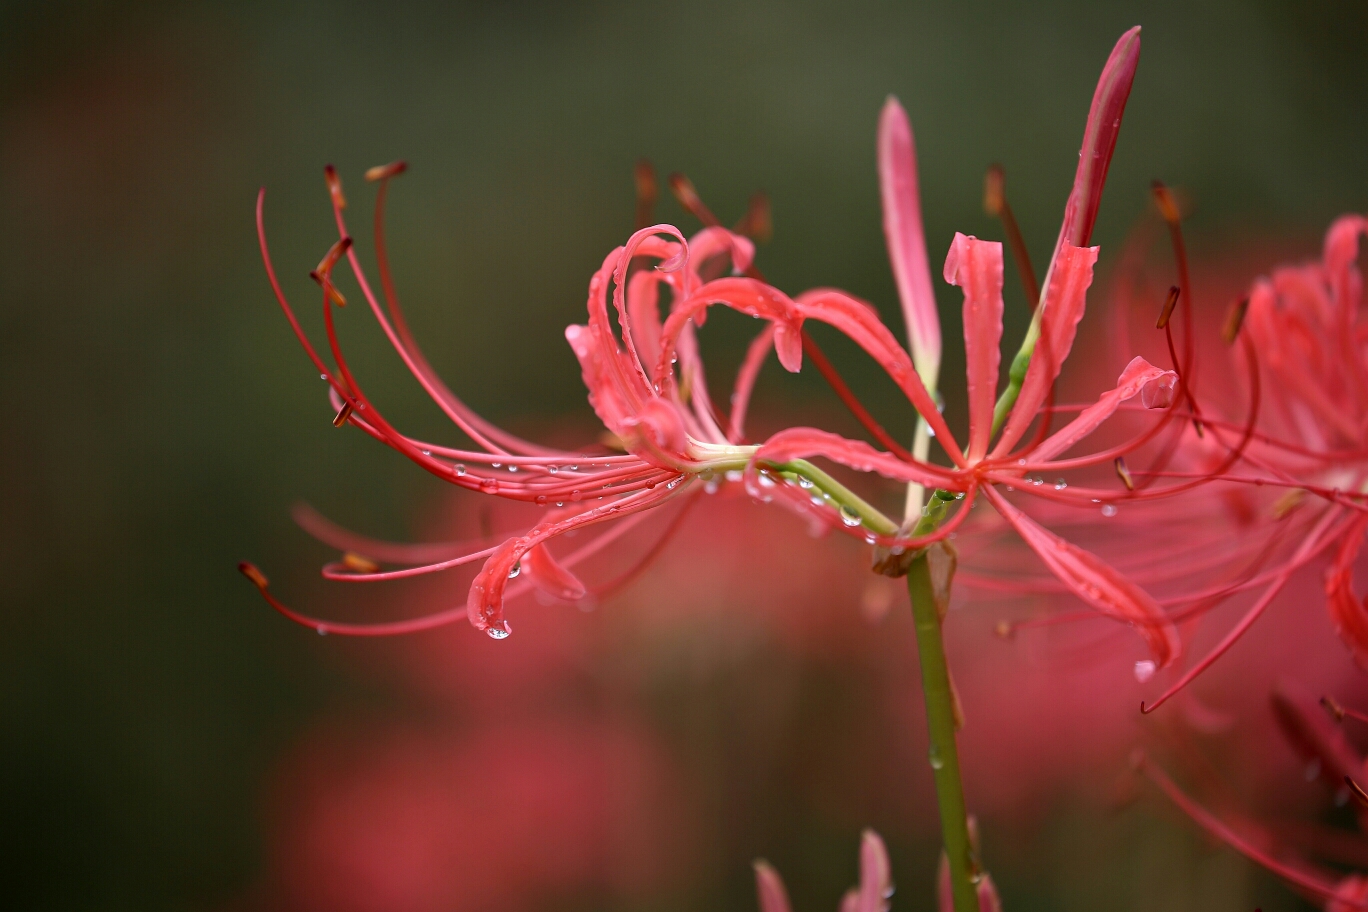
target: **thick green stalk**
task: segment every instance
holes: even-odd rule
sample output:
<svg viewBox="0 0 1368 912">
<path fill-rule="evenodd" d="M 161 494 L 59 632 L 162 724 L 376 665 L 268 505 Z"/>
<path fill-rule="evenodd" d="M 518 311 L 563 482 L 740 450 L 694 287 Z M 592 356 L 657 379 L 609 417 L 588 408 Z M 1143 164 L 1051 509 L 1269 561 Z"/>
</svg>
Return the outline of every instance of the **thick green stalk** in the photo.
<svg viewBox="0 0 1368 912">
<path fill-rule="evenodd" d="M 930 744 L 929 759 L 933 771 L 942 825 L 943 843 L 949 862 L 955 912 L 980 912 L 975 881 L 977 866 L 971 846 L 956 738 L 956 709 L 945 655 L 942 631 L 942 612 L 937 600 L 927 556 L 923 553 L 912 562 L 907 574 L 907 583 L 915 623 Z"/>
</svg>

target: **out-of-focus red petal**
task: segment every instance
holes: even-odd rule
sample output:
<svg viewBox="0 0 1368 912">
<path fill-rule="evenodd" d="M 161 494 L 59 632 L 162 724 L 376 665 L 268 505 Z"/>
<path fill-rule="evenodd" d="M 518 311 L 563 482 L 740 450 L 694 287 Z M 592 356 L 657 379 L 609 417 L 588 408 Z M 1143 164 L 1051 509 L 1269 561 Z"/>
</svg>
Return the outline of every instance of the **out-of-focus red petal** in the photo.
<svg viewBox="0 0 1368 912">
<path fill-rule="evenodd" d="M 860 879 L 856 912 L 887 912 L 889 905 L 888 900 L 893 891 L 890 865 L 886 849 L 882 840 L 872 829 L 865 829 L 862 835 L 860 851 Z"/>
<path fill-rule="evenodd" d="M 1327 609 L 1337 633 L 1361 668 L 1368 669 L 1368 606 L 1355 595 L 1353 588 L 1353 568 L 1362 544 L 1364 532 L 1368 525 L 1368 514 L 1355 521 L 1346 532 L 1336 559 L 1326 574 Z"/>
<path fill-rule="evenodd" d="M 1169 665 L 1181 653 L 1181 642 L 1176 626 L 1154 599 L 1142 589 L 1095 555 L 1068 542 L 1045 529 L 1014 506 L 992 486 L 985 486 L 984 493 L 998 511 L 1057 577 L 1078 597 L 1105 615 L 1132 624 L 1146 641 L 1158 667 Z"/>
<path fill-rule="evenodd" d="M 791 912 L 789 900 L 782 879 L 776 870 L 767 862 L 761 860 L 754 863 L 759 912 Z"/>
</svg>

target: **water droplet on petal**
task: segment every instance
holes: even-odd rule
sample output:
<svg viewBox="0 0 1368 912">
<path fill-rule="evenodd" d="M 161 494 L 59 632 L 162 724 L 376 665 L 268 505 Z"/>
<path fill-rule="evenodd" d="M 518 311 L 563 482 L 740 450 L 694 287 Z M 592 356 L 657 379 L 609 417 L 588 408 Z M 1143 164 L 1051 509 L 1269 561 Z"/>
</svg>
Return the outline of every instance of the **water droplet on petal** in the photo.
<svg viewBox="0 0 1368 912">
<path fill-rule="evenodd" d="M 574 502 L 579 502 L 582 498 L 582 492 L 577 489 L 571 492 L 571 500 Z"/>
<path fill-rule="evenodd" d="M 513 579 L 518 577 L 521 572 L 521 567 L 520 562 L 515 562 L 510 569 L 508 573 L 508 579 Z"/>
<path fill-rule="evenodd" d="M 550 475 L 551 474 L 557 474 L 559 470 L 559 467 L 555 465 L 550 465 L 546 467 Z"/>
<path fill-rule="evenodd" d="M 502 463 L 498 462 L 492 462 L 491 465 L 494 468 L 500 468 L 502 467 Z"/>
<path fill-rule="evenodd" d="M 544 495 L 539 495 L 535 498 L 535 502 L 540 506 L 545 506 L 548 502 L 548 498 Z"/>
<path fill-rule="evenodd" d="M 486 630 L 487 635 L 496 640 L 501 640 L 506 638 L 511 634 L 511 629 L 505 620 L 498 625 L 490 625 Z"/>
<path fill-rule="evenodd" d="M 513 465 L 509 465 L 507 470 L 511 473 L 515 473 L 519 470 L 517 466 Z"/>
<path fill-rule="evenodd" d="M 467 470 L 465 465 L 459 463 L 454 466 L 455 475 L 459 476 L 463 476 L 466 474 Z"/>
<path fill-rule="evenodd" d="M 421 450 L 422 455 L 430 457 L 431 455 L 431 451 L 429 450 Z"/>
<path fill-rule="evenodd" d="M 1058 491 L 1067 488 L 1067 482 L 1064 478 L 1060 478 L 1056 480 L 1054 485 L 1054 489 Z"/>
<path fill-rule="evenodd" d="M 1117 513 L 1117 507 L 1113 504 L 1108 503 L 1103 505 L 1101 508 L 1101 514 L 1105 517 L 1114 517 Z"/>
<path fill-rule="evenodd" d="M 1156 663 L 1151 660 L 1140 660 L 1135 663 L 1134 668 L 1134 674 L 1137 681 L 1142 684 L 1147 682 L 1152 678 L 1156 671 Z"/>
<path fill-rule="evenodd" d="M 328 380 L 328 375 L 325 373 L 320 373 L 320 379 L 326 381 Z"/>
</svg>

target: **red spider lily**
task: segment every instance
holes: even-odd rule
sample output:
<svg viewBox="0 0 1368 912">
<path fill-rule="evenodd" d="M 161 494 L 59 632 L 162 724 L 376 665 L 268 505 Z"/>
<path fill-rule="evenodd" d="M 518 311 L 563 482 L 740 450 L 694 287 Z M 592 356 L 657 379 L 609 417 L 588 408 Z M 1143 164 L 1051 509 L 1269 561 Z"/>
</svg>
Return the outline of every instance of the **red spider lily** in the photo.
<svg viewBox="0 0 1368 912">
<path fill-rule="evenodd" d="M 1135 358 L 1113 388 L 1051 435 L 1044 410 L 1082 317 L 1099 249 L 1087 245 L 1139 56 L 1139 28 L 1120 38 L 1103 71 L 1090 110 L 1077 174 L 1033 322 L 996 406 L 1002 326 L 1002 245 L 956 234 L 945 262 L 944 278 L 963 289 L 969 412 L 968 448 L 961 447 L 937 408 L 933 392 L 941 349 L 921 228 L 912 133 L 902 108 L 890 98 L 880 121 L 879 166 L 890 255 L 908 323 L 912 355 L 899 344 L 870 305 L 838 290 L 820 288 L 792 298 L 761 280 L 751 266 L 754 248 L 745 237 L 712 224 L 690 240 L 668 224 L 643 228 L 607 257 L 589 282 L 588 323 L 566 329 L 598 417 L 626 452 L 606 455 L 551 449 L 505 434 L 476 415 L 441 383 L 412 339 L 398 304 L 386 259 L 381 220 L 388 182 L 403 166 L 374 169 L 367 176 L 380 182 L 375 237 L 384 305 L 366 280 L 345 225 L 340 181 L 328 170 L 339 239 L 312 275 L 322 287 L 325 324 L 336 370 L 329 369 L 298 325 L 267 255 L 260 197 L 257 223 L 268 276 L 283 310 L 330 389 L 339 424 L 351 423 L 445 480 L 462 487 L 543 506 L 547 515 L 533 527 L 495 547 L 458 551 L 435 561 L 391 550 L 391 558 L 417 566 L 381 572 L 366 559 L 324 569 L 329 578 L 370 581 L 405 577 L 484 560 L 469 590 L 465 614 L 496 639 L 508 634 L 504 597 L 528 584 L 569 600 L 587 591 L 568 567 L 600 549 L 643 513 L 697 490 L 696 481 L 743 480 L 752 494 L 808 514 L 823 527 L 843 529 L 899 556 L 953 535 L 980 494 L 989 501 L 1069 590 L 1100 613 L 1138 627 L 1159 666 L 1168 665 L 1181 649 L 1175 626 L 1152 596 L 1097 557 L 1044 528 L 1011 503 L 998 486 L 1015 487 L 1052 501 L 1089 507 L 1116 499 L 1116 491 L 1031 484 L 1030 472 L 1052 473 L 1109 463 L 1147 443 L 1173 415 L 1179 375 Z M 854 341 L 884 369 L 918 413 L 920 432 L 912 451 L 885 451 L 814 428 L 789 428 L 757 446 L 743 442 L 744 415 L 755 378 L 771 348 L 789 372 L 801 368 L 807 320 L 827 323 Z M 421 385 L 479 449 L 459 449 L 422 442 L 395 429 L 367 398 L 344 360 L 334 332 L 333 306 L 345 303 L 332 275 L 343 256 L 380 326 Z M 730 421 L 724 421 L 710 399 L 696 337 L 711 306 L 720 305 L 765 321 L 737 375 Z M 808 461 L 809 455 L 913 486 L 939 489 L 922 521 L 893 522 Z M 1105 452 L 1064 457 L 1137 395 L 1144 408 L 1161 411 L 1156 426 Z M 302 616 L 275 600 L 259 570 L 242 568 L 278 610 L 323 632 L 374 634 L 422 630 L 454 619 L 459 608 L 411 621 L 377 625 L 334 624 Z M 615 518 L 626 522 L 559 559 L 545 547 L 552 538 Z M 932 464 L 925 456 L 929 436 L 934 436 L 951 465 Z M 1189 483 L 1132 495 L 1151 499 L 1192 487 Z M 662 294 L 670 299 L 668 316 L 659 318 Z M 942 524 L 949 504 L 959 500 L 959 510 Z M 729 264 L 734 275 L 713 278 Z"/>
<path fill-rule="evenodd" d="M 1267 532 L 1253 528 L 1247 533 L 1253 569 L 1236 583 L 1190 594 L 1188 614 L 1199 612 L 1235 592 L 1259 590 L 1257 598 L 1215 647 L 1145 709 L 1156 709 L 1231 648 L 1248 630 L 1301 569 L 1328 555 L 1333 558 L 1325 579 L 1327 609 L 1338 634 L 1360 666 L 1368 667 L 1368 609 L 1353 592 L 1353 569 L 1368 523 L 1368 462 L 1364 461 L 1368 430 L 1368 330 L 1361 321 L 1362 279 L 1357 265 L 1359 236 L 1368 232 L 1368 219 L 1346 215 L 1330 226 L 1320 262 L 1282 267 L 1255 281 L 1247 296 L 1234 307 L 1224 332 L 1229 342 L 1238 334 L 1247 351 L 1257 350 L 1266 382 L 1251 378 L 1266 394 L 1257 431 L 1246 425 L 1243 442 L 1218 472 L 1224 483 L 1279 492 L 1267 512 Z M 1149 477 L 1208 477 L 1216 444 L 1190 438 L 1188 451 L 1199 461 L 1188 471 L 1147 472 Z M 1199 419 L 1215 436 L 1236 426 L 1206 413 Z"/>
</svg>

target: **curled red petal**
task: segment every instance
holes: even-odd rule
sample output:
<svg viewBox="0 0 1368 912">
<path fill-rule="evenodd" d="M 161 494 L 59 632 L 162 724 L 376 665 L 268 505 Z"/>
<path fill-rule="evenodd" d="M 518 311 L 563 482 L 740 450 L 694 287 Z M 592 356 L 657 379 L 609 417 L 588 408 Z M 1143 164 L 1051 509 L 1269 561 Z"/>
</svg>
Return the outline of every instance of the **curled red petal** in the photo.
<svg viewBox="0 0 1368 912">
<path fill-rule="evenodd" d="M 539 589 L 558 598 L 573 601 L 583 598 L 587 591 L 586 587 L 576 576 L 557 561 L 544 544 L 539 544 L 528 550 L 521 559 L 522 572 L 527 574 L 531 583 Z"/>
<path fill-rule="evenodd" d="M 1181 652 L 1181 643 L 1176 626 L 1155 600 L 1141 588 L 1095 555 L 1068 542 L 1045 529 L 1014 506 L 993 487 L 987 486 L 983 492 L 998 511 L 1066 587 L 1082 600 L 1105 615 L 1134 625 L 1147 644 L 1159 668 L 1171 664 Z"/>
<path fill-rule="evenodd" d="M 1054 433 L 1032 452 L 1031 459 L 1035 462 L 1051 459 L 1067 451 L 1075 444 L 1089 435 L 1114 414 L 1123 402 L 1140 393 L 1146 408 L 1156 407 L 1144 401 L 1148 395 L 1151 402 L 1163 402 L 1164 390 L 1168 390 L 1168 402 L 1172 402 L 1171 395 L 1178 377 L 1174 372 L 1153 366 L 1137 355 L 1127 366 L 1118 378 L 1116 387 L 1103 394 L 1096 403 L 1087 407 L 1072 421 Z"/>
<path fill-rule="evenodd" d="M 999 373 L 1003 307 L 1003 252 L 1001 243 L 983 241 L 957 232 L 946 259 L 944 270 L 944 280 L 963 289 L 963 324 L 969 409 L 969 447 L 967 457 L 970 463 L 980 461 L 987 452 L 990 440 Z"/>
<path fill-rule="evenodd" d="M 522 535 L 508 540 L 496 548 L 472 581 L 467 598 L 466 607 L 468 619 L 477 629 L 491 631 L 496 638 L 509 632 L 503 613 L 505 589 L 524 555 L 538 545 L 565 532 L 640 512 L 658 505 L 674 494 L 676 489 L 663 484 L 653 489 L 637 492 L 575 515 L 554 521 L 543 522 Z"/>
</svg>

